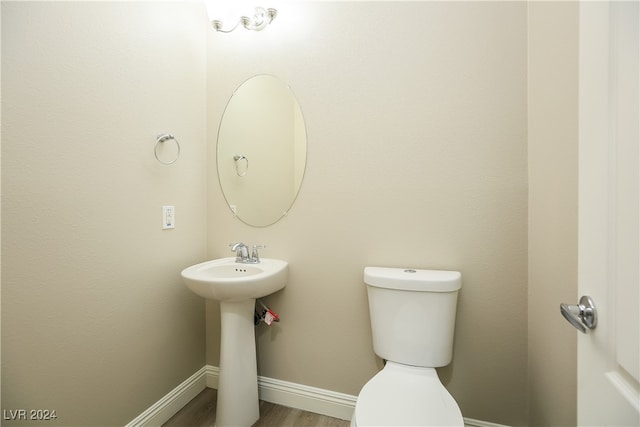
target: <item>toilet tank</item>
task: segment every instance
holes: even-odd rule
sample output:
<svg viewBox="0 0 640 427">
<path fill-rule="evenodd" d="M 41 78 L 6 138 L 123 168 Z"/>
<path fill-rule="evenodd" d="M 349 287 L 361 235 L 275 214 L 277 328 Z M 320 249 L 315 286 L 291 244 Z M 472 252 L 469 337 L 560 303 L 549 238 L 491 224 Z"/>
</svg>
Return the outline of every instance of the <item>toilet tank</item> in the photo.
<svg viewBox="0 0 640 427">
<path fill-rule="evenodd" d="M 366 267 L 364 271 L 364 280 L 367 285 L 368 298 L 374 349 L 375 353 L 383 359 L 408 365 L 426 367 L 440 367 L 449 364 L 452 358 L 454 330 L 458 290 L 461 288 L 461 273 L 456 271 L 408 269 L 398 268 Z"/>
</svg>

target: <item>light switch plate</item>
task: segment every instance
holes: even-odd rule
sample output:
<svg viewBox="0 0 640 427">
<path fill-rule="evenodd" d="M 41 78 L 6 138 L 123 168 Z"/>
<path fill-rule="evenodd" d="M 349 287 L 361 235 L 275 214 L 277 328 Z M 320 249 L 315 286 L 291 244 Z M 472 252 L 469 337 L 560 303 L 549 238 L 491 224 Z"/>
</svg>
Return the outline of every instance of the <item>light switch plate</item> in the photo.
<svg viewBox="0 0 640 427">
<path fill-rule="evenodd" d="M 175 228 L 175 206 L 162 206 L 162 229 L 171 229 Z"/>
</svg>

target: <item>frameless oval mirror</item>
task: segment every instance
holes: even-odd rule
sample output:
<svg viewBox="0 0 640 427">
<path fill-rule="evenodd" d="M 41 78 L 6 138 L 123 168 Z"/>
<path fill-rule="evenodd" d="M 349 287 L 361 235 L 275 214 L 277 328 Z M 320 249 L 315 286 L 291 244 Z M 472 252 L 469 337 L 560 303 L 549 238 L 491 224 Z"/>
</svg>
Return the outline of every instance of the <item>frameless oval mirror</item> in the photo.
<svg viewBox="0 0 640 427">
<path fill-rule="evenodd" d="M 217 166 L 219 181 L 225 198 L 230 208 L 239 219 L 252 226 L 260 227 L 274 224 L 290 209 L 300 189 L 306 164 L 307 144 L 306 132 L 300 107 L 290 87 L 277 78 L 269 75 L 258 75 L 247 80 L 234 92 L 227 105 L 222 118 L 218 134 L 217 149 Z"/>
</svg>

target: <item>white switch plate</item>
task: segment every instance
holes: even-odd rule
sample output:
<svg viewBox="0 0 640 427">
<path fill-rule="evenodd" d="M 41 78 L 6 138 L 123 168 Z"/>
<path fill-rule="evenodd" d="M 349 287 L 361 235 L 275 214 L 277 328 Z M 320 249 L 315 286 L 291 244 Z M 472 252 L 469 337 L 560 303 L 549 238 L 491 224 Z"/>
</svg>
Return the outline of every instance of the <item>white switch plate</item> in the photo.
<svg viewBox="0 0 640 427">
<path fill-rule="evenodd" d="M 162 229 L 171 229 L 175 228 L 175 206 L 162 206 Z"/>
</svg>

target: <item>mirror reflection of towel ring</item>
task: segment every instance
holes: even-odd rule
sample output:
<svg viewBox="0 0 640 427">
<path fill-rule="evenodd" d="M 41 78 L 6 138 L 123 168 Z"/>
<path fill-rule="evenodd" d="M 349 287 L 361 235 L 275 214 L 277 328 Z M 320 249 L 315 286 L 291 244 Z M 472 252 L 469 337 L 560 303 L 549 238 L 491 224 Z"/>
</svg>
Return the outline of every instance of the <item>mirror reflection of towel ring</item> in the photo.
<svg viewBox="0 0 640 427">
<path fill-rule="evenodd" d="M 180 146 L 177 139 L 173 135 L 169 134 L 161 134 L 157 136 L 156 143 L 154 149 L 154 154 L 157 160 L 161 163 L 165 165 L 169 165 L 175 163 L 178 159 L 180 155 Z M 172 139 L 175 143 L 177 148 L 177 152 L 175 157 L 172 161 L 167 161 L 161 160 L 158 154 L 158 150 L 159 146 Z"/>
<path fill-rule="evenodd" d="M 239 177 L 244 177 L 246 174 L 248 170 L 249 164 L 248 159 L 243 155 L 235 155 L 234 157 L 236 172 Z M 240 171 L 239 163 L 242 159 L 246 162 L 244 170 L 243 174 Z"/>
</svg>

